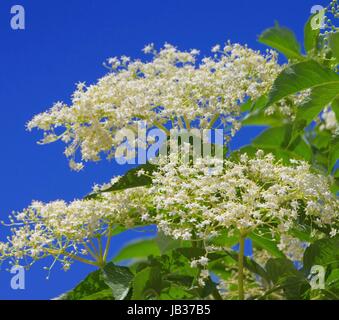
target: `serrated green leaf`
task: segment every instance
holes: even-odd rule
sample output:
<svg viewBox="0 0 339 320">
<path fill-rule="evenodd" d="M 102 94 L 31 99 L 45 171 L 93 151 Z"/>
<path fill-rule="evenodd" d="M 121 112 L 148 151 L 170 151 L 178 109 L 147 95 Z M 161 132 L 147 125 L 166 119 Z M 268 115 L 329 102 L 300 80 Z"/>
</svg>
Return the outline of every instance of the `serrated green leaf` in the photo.
<svg viewBox="0 0 339 320">
<path fill-rule="evenodd" d="M 115 299 L 113 297 L 112 290 L 108 286 L 105 281 L 101 271 L 98 270 L 91 273 L 73 289 L 57 298 L 55 300 L 91 300 L 102 299 L 104 294 L 105 298 Z"/>
<path fill-rule="evenodd" d="M 146 172 L 152 173 L 156 168 L 157 166 L 150 163 L 146 163 L 148 164 L 141 165 L 128 171 L 120 178 L 118 182 L 107 188 L 98 192 L 94 192 L 86 196 L 85 199 L 90 199 L 98 197 L 101 193 L 117 191 L 138 187 L 150 185 L 152 183 L 152 179 L 146 175 L 138 176 L 138 172 L 142 169 Z"/>
<path fill-rule="evenodd" d="M 322 110 L 326 106 L 339 97 L 339 75 L 327 68 L 312 60 L 308 60 L 291 66 L 282 71 L 275 81 L 269 95 L 269 101 L 265 108 L 291 95 L 307 89 L 311 89 L 311 94 L 302 104 L 298 109 L 296 118 L 293 129 L 292 140 L 297 137 L 304 128 L 309 125 L 312 121 Z"/>
<path fill-rule="evenodd" d="M 280 27 L 276 22 L 275 26 L 266 30 L 261 34 L 259 38 L 259 42 L 267 45 L 277 50 L 285 55 L 288 59 L 303 60 L 304 58 L 300 52 L 300 45 L 297 40 L 293 32 L 285 27 Z"/>
<path fill-rule="evenodd" d="M 106 264 L 102 271 L 104 278 L 106 284 L 112 289 L 113 295 L 116 300 L 122 300 L 128 295 L 132 281 L 134 276 L 130 270 L 126 267 L 118 266 L 111 262 Z"/>
<path fill-rule="evenodd" d="M 249 234 L 249 238 L 259 247 L 266 250 L 268 252 L 274 256 L 278 258 L 284 258 L 285 256 L 278 248 L 275 241 L 271 238 L 266 235 L 267 236 L 257 234 L 253 232 Z"/>
<path fill-rule="evenodd" d="M 303 296 L 309 288 L 309 284 L 303 274 L 294 267 L 293 262 L 285 258 L 269 259 L 265 267 L 267 273 L 272 282 L 277 286 L 283 289 L 287 299 L 299 300 L 303 298 Z"/>
<path fill-rule="evenodd" d="M 313 265 L 318 265 L 322 266 L 326 268 L 332 265 L 336 266 L 335 268 L 339 267 L 339 236 L 327 239 L 323 239 L 316 241 L 308 247 L 305 251 L 303 261 L 303 268 L 306 274 L 310 274 L 309 273 Z"/>
<path fill-rule="evenodd" d="M 313 60 L 308 60 L 290 66 L 282 71 L 274 82 L 273 86 L 269 94 L 269 100 L 266 107 L 275 103 L 282 99 L 307 89 L 312 89 L 324 86 L 335 85 L 339 85 L 339 75 L 329 69 L 324 67 L 315 61 Z"/>
<path fill-rule="evenodd" d="M 317 86 L 312 88 L 311 94 L 298 109 L 297 115 L 296 117 L 297 121 L 302 119 L 306 121 L 306 126 L 310 124 L 312 121 L 323 109 L 325 107 L 332 103 L 333 100 L 339 97 L 339 75 L 338 77 L 338 81 L 331 82 L 320 84 Z"/>
</svg>

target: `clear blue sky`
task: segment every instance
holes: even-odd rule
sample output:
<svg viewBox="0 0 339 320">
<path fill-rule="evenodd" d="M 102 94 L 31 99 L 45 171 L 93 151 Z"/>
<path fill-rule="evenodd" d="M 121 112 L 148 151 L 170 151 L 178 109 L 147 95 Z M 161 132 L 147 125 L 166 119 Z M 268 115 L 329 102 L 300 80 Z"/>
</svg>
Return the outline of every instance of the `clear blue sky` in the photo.
<svg viewBox="0 0 339 320">
<path fill-rule="evenodd" d="M 128 168 L 115 165 L 106 161 L 88 165 L 82 173 L 71 172 L 63 153 L 63 144 L 39 146 L 35 143 L 40 136 L 39 132 L 29 133 L 25 131 L 25 124 L 35 114 L 45 110 L 54 102 L 61 100 L 68 102 L 76 81 L 91 83 L 106 72 L 101 63 L 107 58 L 124 54 L 136 58 L 141 56 L 141 50 L 145 44 L 152 42 L 159 46 L 168 41 L 182 49 L 198 48 L 204 54 L 215 44 L 230 39 L 234 42 L 246 43 L 253 48 L 264 49 L 256 40 L 263 29 L 272 26 L 275 20 L 295 30 L 299 39 L 302 38 L 303 23 L 307 18 L 313 5 L 328 3 L 320 0 L 239 0 L 235 1 L 221 0 L 95 0 L 51 0 L 47 1 L 39 0 L 1 0 L 0 7 L 0 110 L 1 118 L 0 133 L 1 145 L 0 168 L 0 219 L 4 219 L 12 210 L 20 210 L 30 204 L 32 199 L 47 201 L 58 199 L 70 200 L 81 197 L 89 191 L 94 182 L 100 183 L 109 180 L 111 176 L 123 173 Z M 35 265 L 26 275 L 26 290 L 16 291 L 10 289 L 10 274 L 2 268 L 0 272 L 0 299 L 50 299 L 71 288 L 90 272 L 91 268 L 77 263 L 66 273 L 57 266 L 53 269 L 50 279 L 46 280 L 46 272 L 41 269 L 47 262 Z M 26 10 L 26 31 L 13 31 L 10 27 L 10 7 L 16 4 L 22 4 Z M 246 143 L 259 131 L 251 128 L 242 131 L 234 141 L 234 147 Z M 140 236 L 135 233 L 127 233 L 116 238 L 112 254 L 128 239 Z M 0 228 L 0 239 L 5 236 Z"/>
</svg>

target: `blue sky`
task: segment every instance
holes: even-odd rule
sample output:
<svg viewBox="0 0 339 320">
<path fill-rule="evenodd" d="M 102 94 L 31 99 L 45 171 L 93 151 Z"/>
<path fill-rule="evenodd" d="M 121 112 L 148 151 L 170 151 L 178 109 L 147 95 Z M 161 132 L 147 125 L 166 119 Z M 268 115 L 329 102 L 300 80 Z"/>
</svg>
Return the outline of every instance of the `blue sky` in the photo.
<svg viewBox="0 0 339 320">
<path fill-rule="evenodd" d="M 246 43 L 252 48 L 265 49 L 256 40 L 263 29 L 272 26 L 275 20 L 295 30 L 298 38 L 302 39 L 303 25 L 309 15 L 312 5 L 324 4 L 328 1 L 310 0 L 258 1 L 198 0 L 132 0 L 70 0 L 66 1 L 20 0 L 13 1 L 2 0 L 0 4 L 0 110 L 1 118 L 0 133 L 1 145 L 0 168 L 0 220 L 4 219 L 13 210 L 20 210 L 30 204 L 32 199 L 46 201 L 79 198 L 88 193 L 93 184 L 108 181 L 112 175 L 121 174 L 129 168 L 105 161 L 89 165 L 80 173 L 71 172 L 64 156 L 62 144 L 40 146 L 35 143 L 40 136 L 39 132 L 25 132 L 25 124 L 35 114 L 45 110 L 55 102 L 61 100 L 68 102 L 76 81 L 91 83 L 107 72 L 101 65 L 106 58 L 123 54 L 136 58 L 142 56 L 141 50 L 146 43 L 154 42 L 158 47 L 168 41 L 182 49 L 198 48 L 205 55 L 213 45 L 230 39 L 234 42 Z M 10 275 L 3 267 L 0 271 L 0 299 L 50 299 L 71 288 L 90 272 L 92 268 L 77 263 L 66 273 L 57 266 L 53 269 L 50 279 L 46 280 L 47 273 L 41 269 L 47 263 L 43 262 L 35 265 L 26 275 L 26 289 L 13 291 L 10 287 Z M 10 7 L 16 4 L 24 5 L 26 12 L 26 31 L 15 31 L 10 28 Z M 259 132 L 258 128 L 249 128 L 241 131 L 233 143 L 234 147 L 247 143 Z M 112 255 L 130 238 L 139 237 L 139 233 L 130 232 L 115 238 Z M 5 235 L 0 227 L 0 239 Z"/>
</svg>

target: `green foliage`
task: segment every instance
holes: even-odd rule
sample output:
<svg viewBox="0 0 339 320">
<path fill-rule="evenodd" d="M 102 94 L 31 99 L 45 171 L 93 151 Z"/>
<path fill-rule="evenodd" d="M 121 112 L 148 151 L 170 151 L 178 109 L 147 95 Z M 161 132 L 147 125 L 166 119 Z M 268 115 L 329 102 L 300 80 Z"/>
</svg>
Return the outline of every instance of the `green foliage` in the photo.
<svg viewBox="0 0 339 320">
<path fill-rule="evenodd" d="M 136 275 L 133 281 L 133 293 L 132 300 L 145 300 L 154 298 L 155 299 L 159 297 L 164 286 L 161 275 L 161 269 L 158 267 L 147 267 L 136 274 Z"/>
<path fill-rule="evenodd" d="M 130 270 L 126 267 L 119 266 L 115 265 L 111 262 L 106 264 L 102 271 L 105 282 L 111 289 L 114 297 L 117 300 L 123 300 L 128 294 L 130 289 L 130 285 L 133 278 L 133 275 Z"/>
<path fill-rule="evenodd" d="M 312 15 L 304 26 L 304 41 L 305 57 L 301 52 L 301 47 L 292 31 L 277 24 L 260 35 L 259 41 L 283 53 L 293 64 L 288 65 L 277 77 L 270 92 L 254 101 L 248 100 L 240 107 L 245 116 L 241 124 L 267 126 L 266 130 L 252 141 L 251 145 L 231 154 L 231 158 L 235 159 L 245 152 L 251 156 L 259 149 L 273 154 L 287 164 L 292 158 L 308 161 L 316 171 L 333 175 L 333 192 L 339 192 L 339 170 L 335 168 L 339 157 L 339 139 L 329 131 L 321 130 L 318 125 L 310 126 L 313 120 L 330 104 L 339 121 L 339 76 L 334 68 L 339 62 L 339 33 L 329 34 L 327 42 L 319 29 L 314 30 L 311 25 Z M 101 270 L 93 272 L 73 289 L 59 298 L 71 300 L 122 299 L 221 299 L 220 292 L 217 288 L 218 279 L 231 281 L 238 267 L 239 253 L 231 248 L 238 244 L 240 232 L 225 230 L 221 234 L 205 241 L 184 241 L 171 239 L 160 232 L 155 239 L 142 239 L 128 244 Z M 277 246 L 279 236 L 272 237 L 270 230 L 263 228 L 249 234 L 254 248 L 269 255 L 266 263 L 260 263 L 251 257 L 244 257 L 244 268 L 256 279 L 250 285 L 261 286 L 263 295 L 254 297 L 258 299 L 339 299 L 339 237 L 330 238 L 328 230 L 317 228 L 308 216 L 300 216 L 298 223 L 289 234 L 309 244 L 304 254 L 302 267 L 297 267 Z M 100 197 L 100 192 L 112 192 L 151 184 L 151 178 L 143 176 L 138 177 L 137 173 L 141 168 L 152 174 L 157 167 L 148 163 L 127 172 L 117 183 L 98 193 L 89 194 L 88 198 Z M 326 267 L 325 289 L 313 290 L 308 279 L 311 269 L 315 265 Z M 266 109 L 274 104 L 279 104 L 284 98 L 296 111 L 296 119 L 289 119 L 278 112 L 268 115 Z M 200 283 L 203 266 L 192 267 L 191 261 L 203 257 L 207 257 L 209 275 Z M 301 105 L 294 105 L 291 96 L 310 89 L 311 95 Z M 212 246 L 216 248 L 211 254 L 206 251 L 206 246 Z M 116 266 L 123 261 L 129 263 L 128 267 Z M 228 290 L 237 290 L 237 285 L 232 284 Z M 114 235 L 126 229 L 117 227 Z M 316 229 L 316 235 L 310 232 Z"/>
<path fill-rule="evenodd" d="M 155 239 L 149 240 L 141 239 L 128 244 L 118 253 L 118 254 L 113 260 L 115 263 L 128 260 L 145 258 L 152 255 L 152 256 L 156 256 L 160 255 L 160 249 Z"/>
<path fill-rule="evenodd" d="M 297 300 L 295 299 L 302 299 L 306 291 L 309 290 L 310 286 L 302 272 L 298 271 L 295 267 L 291 261 L 285 258 L 279 258 L 277 259 L 271 259 L 267 262 L 265 267 L 268 275 L 273 284 L 278 288 L 283 290 L 287 299 Z"/>
<path fill-rule="evenodd" d="M 307 248 L 304 255 L 303 264 L 303 268 L 306 274 L 309 274 L 310 270 L 311 270 L 312 266 L 319 265 L 328 268 L 334 269 L 339 268 L 339 236 L 332 238 L 328 239 L 323 239 L 316 241 Z"/>
<path fill-rule="evenodd" d="M 269 95 L 269 100 L 267 106 L 271 105 L 282 99 L 306 89 L 311 89 L 318 90 L 319 88 L 323 89 L 322 94 L 327 97 L 326 102 L 329 98 L 327 96 L 332 96 L 331 102 L 335 97 L 332 86 L 339 84 L 339 75 L 313 60 L 308 60 L 286 67 L 281 73 L 274 82 L 272 89 Z M 328 91 L 325 89 L 329 86 Z M 323 107 L 327 104 L 325 103 Z M 337 90 L 336 94 L 338 94 Z"/>
<path fill-rule="evenodd" d="M 109 287 L 106 283 L 103 275 L 100 269 L 91 273 L 73 289 L 57 298 L 55 299 L 60 300 L 110 300 L 114 299 L 112 292 Z"/>
<path fill-rule="evenodd" d="M 304 30 L 304 47 L 307 54 L 312 56 L 313 55 L 318 51 L 318 44 L 319 40 L 320 30 L 319 28 L 315 29 L 312 28 L 311 22 L 315 15 L 311 15 L 305 25 Z"/>
<path fill-rule="evenodd" d="M 335 57 L 337 63 L 339 63 L 339 32 L 334 32 L 336 33 L 330 33 L 328 38 L 329 46 L 332 52 L 334 57 Z"/>
<path fill-rule="evenodd" d="M 284 258 L 285 256 L 278 248 L 274 239 L 271 238 L 267 232 L 262 235 L 260 235 L 254 232 L 252 232 L 249 236 L 249 238 L 253 241 L 254 245 L 255 245 L 263 249 L 264 249 L 275 257 L 280 258 Z"/>
<path fill-rule="evenodd" d="M 89 199 L 98 197 L 102 193 L 106 192 L 110 192 L 128 189 L 138 187 L 150 185 L 152 181 L 150 177 L 143 175 L 138 177 L 138 171 L 142 169 L 150 174 L 156 169 L 156 165 L 150 163 L 146 163 L 130 170 L 125 173 L 119 180 L 119 181 L 114 184 L 106 189 L 99 192 L 94 192 L 86 196 L 86 198 Z"/>
<path fill-rule="evenodd" d="M 277 50 L 285 55 L 288 59 L 299 60 L 303 60 L 303 57 L 300 52 L 300 45 L 297 40 L 293 32 L 285 27 L 280 27 L 277 22 L 275 26 L 266 30 L 261 34 L 259 38 L 259 42 L 267 45 Z"/>
</svg>

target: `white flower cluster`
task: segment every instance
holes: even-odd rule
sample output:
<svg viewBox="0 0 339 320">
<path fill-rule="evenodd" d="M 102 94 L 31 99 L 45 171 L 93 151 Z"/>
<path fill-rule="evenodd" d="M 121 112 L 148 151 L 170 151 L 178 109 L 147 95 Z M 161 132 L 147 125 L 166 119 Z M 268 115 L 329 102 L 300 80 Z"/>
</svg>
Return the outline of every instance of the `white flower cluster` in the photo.
<svg viewBox="0 0 339 320">
<path fill-rule="evenodd" d="M 278 248 L 288 257 L 293 261 L 297 261 L 301 262 L 303 261 L 303 257 L 306 247 L 307 249 L 308 244 L 297 239 L 291 236 L 286 234 L 282 234 L 279 241 Z"/>
<path fill-rule="evenodd" d="M 145 201 L 145 190 L 140 187 L 119 192 L 109 193 L 103 193 L 99 199 L 76 200 L 68 204 L 64 201 L 56 201 L 45 204 L 35 201 L 26 209 L 20 213 L 16 213 L 10 216 L 11 235 L 6 243 L 0 243 L 0 258 L 12 258 L 16 261 L 31 258 L 33 262 L 38 259 L 48 256 L 52 256 L 61 261 L 67 267 L 73 259 L 89 263 L 89 260 L 84 260 L 81 256 L 92 256 L 95 260 L 91 264 L 99 263 L 103 256 L 100 239 L 104 237 L 110 238 L 110 233 L 114 227 L 119 226 L 130 228 L 138 225 L 144 206 L 140 205 Z M 91 246 L 93 239 L 97 239 L 99 244 Z"/>
<path fill-rule="evenodd" d="M 328 130 L 329 131 L 333 133 L 338 132 L 339 130 L 339 124 L 335 113 L 331 108 L 327 107 L 326 107 L 320 116 L 320 125 L 319 127 L 320 131 Z"/>
<path fill-rule="evenodd" d="M 275 52 L 269 51 L 264 55 L 238 44 L 227 43 L 224 48 L 215 47 L 212 56 L 197 60 L 198 50 L 184 52 L 167 43 L 158 53 L 152 45 L 145 47 L 144 52 L 153 54 L 153 60 L 144 62 L 137 60 L 133 61 L 126 57 L 108 59 L 111 72 L 99 80 L 96 85 L 87 86 L 81 82 L 73 94 L 71 106 L 58 102 L 48 111 L 35 116 L 28 124 L 28 129 L 38 128 L 44 130 L 44 137 L 41 142 L 48 143 L 61 139 L 67 146 L 64 154 L 71 159 L 70 166 L 76 170 L 81 170 L 84 163 L 75 161 L 75 154 L 80 148 L 82 161 L 99 161 L 101 152 L 107 153 L 108 158 L 112 157 L 112 150 L 123 142 L 115 136 L 117 131 L 123 128 L 135 128 L 137 120 L 145 120 L 150 124 L 161 128 L 170 121 L 175 126 L 179 124 L 188 128 L 193 120 L 200 120 L 200 126 L 212 125 L 218 118 L 229 125 L 233 134 L 239 127 L 240 103 L 250 98 L 254 100 L 268 91 L 280 70 Z"/>
<path fill-rule="evenodd" d="M 327 226 L 337 231 L 339 212 L 339 200 L 331 193 L 328 179 L 322 175 L 311 172 L 309 164 L 301 161 L 291 160 L 291 165 L 287 166 L 276 160 L 271 154 L 265 155 L 262 151 L 258 151 L 255 158 L 250 158 L 244 153 L 239 161 L 223 160 L 222 172 L 211 176 L 211 169 L 219 160 L 200 159 L 193 164 L 181 162 L 174 156 L 159 168 L 158 172 L 154 173 L 153 185 L 149 190 L 156 209 L 155 213 L 150 217 L 164 233 L 178 239 L 207 239 L 225 228 L 232 230 L 236 229 L 242 232 L 249 232 L 259 227 L 268 227 L 274 233 L 287 234 L 295 225 L 298 219 L 303 215 L 309 220 L 310 225 L 322 227 Z"/>
</svg>

